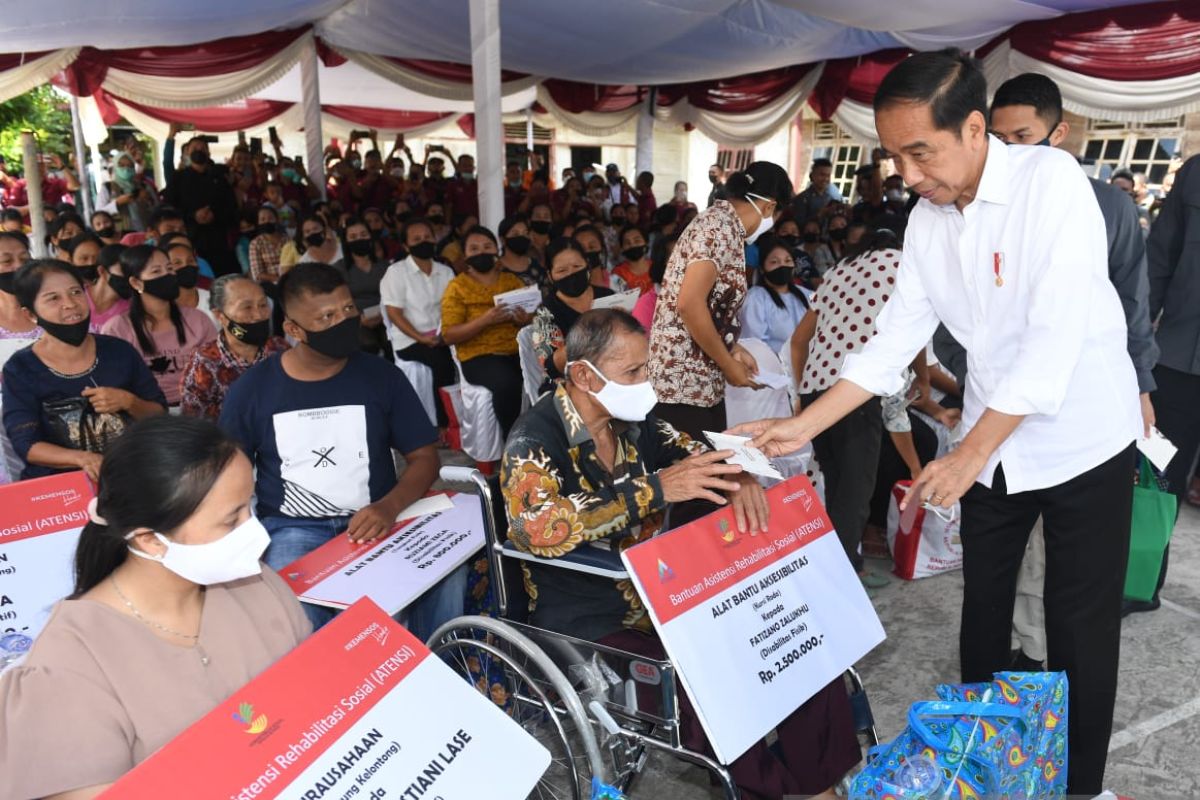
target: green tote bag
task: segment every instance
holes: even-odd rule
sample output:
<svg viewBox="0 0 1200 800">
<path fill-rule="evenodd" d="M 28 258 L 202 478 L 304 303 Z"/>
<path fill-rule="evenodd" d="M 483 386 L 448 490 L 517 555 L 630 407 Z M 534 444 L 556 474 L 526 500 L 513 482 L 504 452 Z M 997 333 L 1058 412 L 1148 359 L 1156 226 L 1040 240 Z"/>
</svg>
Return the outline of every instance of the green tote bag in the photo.
<svg viewBox="0 0 1200 800">
<path fill-rule="evenodd" d="M 1159 578 L 1163 554 L 1170 540 L 1176 517 L 1177 498 L 1159 487 L 1153 467 L 1148 460 L 1142 456 L 1138 483 L 1133 489 L 1132 519 L 1130 549 L 1124 594 L 1126 598 L 1143 601 L 1151 601 Z"/>
</svg>

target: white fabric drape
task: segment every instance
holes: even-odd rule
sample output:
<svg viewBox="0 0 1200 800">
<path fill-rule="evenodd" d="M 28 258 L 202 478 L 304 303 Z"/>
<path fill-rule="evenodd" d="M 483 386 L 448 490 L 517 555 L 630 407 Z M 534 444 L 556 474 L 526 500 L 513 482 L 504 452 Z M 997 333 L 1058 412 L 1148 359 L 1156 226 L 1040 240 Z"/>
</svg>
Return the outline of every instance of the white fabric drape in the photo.
<svg viewBox="0 0 1200 800">
<path fill-rule="evenodd" d="M 47 83 L 53 76 L 75 60 L 80 50 L 77 46 L 51 52 L 12 69 L 0 72 L 0 102 L 6 101 Z"/>
<path fill-rule="evenodd" d="M 444 80 L 405 68 L 386 58 L 355 50 L 337 47 L 336 51 L 352 62 L 367 69 L 385 79 L 410 90 L 428 96 L 451 101 L 468 102 L 472 101 L 472 85 L 468 83 Z M 501 94 L 506 97 L 515 93 L 533 88 L 540 82 L 537 77 L 529 76 L 501 83 Z"/>
<path fill-rule="evenodd" d="M 811 69 L 791 90 L 774 101 L 754 111 L 743 113 L 726 113 L 696 109 L 686 99 L 669 106 L 656 108 L 656 118 L 661 122 L 678 126 L 689 124 L 709 138 L 724 144 L 748 146 L 760 143 L 791 122 L 807 100 L 823 71 L 823 64 Z"/>
<path fill-rule="evenodd" d="M 135 103 L 164 108 L 196 108 L 226 104 L 247 98 L 276 82 L 296 64 L 304 47 L 314 47 L 312 33 L 308 31 L 275 56 L 251 68 L 225 74 L 192 78 L 166 77 L 139 74 L 117 69 L 108 69 L 103 85 L 106 90 Z"/>
<path fill-rule="evenodd" d="M 1086 76 L 1035 59 L 1013 50 L 1009 60 L 1009 74 L 1013 75 L 1029 72 L 1041 73 L 1053 79 L 1061 89 L 1065 109 L 1085 116 L 1124 122 L 1143 122 L 1167 119 L 1200 110 L 1200 73 L 1152 81 L 1118 81 Z"/>
<path fill-rule="evenodd" d="M 304 121 L 305 147 L 309 177 L 318 188 L 322 198 L 326 197 L 326 181 L 323 151 L 324 142 L 318 68 L 319 60 L 314 43 L 310 42 L 298 55 L 300 65 L 302 89 L 301 114 Z"/>
<path fill-rule="evenodd" d="M 833 120 L 856 140 L 872 145 L 876 144 L 878 139 L 875 125 L 873 107 L 845 98 L 832 115 Z"/>
</svg>

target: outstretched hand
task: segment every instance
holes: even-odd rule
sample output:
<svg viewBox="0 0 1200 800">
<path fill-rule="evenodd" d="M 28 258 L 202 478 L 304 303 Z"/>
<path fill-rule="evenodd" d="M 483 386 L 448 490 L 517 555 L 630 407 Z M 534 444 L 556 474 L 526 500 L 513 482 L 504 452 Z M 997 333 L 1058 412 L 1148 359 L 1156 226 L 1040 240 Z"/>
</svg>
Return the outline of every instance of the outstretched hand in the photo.
<svg viewBox="0 0 1200 800">
<path fill-rule="evenodd" d="M 768 457 L 772 458 L 785 456 L 795 452 L 809 443 L 815 434 L 799 416 L 794 417 L 767 419 L 739 424 L 726 432 L 731 434 L 752 437 L 749 445 L 760 450 Z"/>
</svg>

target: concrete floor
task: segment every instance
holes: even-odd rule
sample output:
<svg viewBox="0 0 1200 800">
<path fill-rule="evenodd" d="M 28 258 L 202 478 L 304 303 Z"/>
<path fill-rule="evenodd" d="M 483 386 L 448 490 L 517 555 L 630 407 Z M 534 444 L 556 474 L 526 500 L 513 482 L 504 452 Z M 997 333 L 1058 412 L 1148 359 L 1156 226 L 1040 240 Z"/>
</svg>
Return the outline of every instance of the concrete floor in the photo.
<svg viewBox="0 0 1200 800">
<path fill-rule="evenodd" d="M 1174 535 L 1171 566 L 1160 611 L 1127 617 L 1123 629 L 1120 685 L 1105 784 L 1114 791 L 1137 800 L 1200 797 L 1200 537 L 1200 511 L 1190 507 L 1183 511 Z M 960 573 L 910 583 L 897 580 L 877 594 L 874 602 L 889 638 L 858 665 L 870 695 L 881 737 L 889 741 L 903 728 L 908 707 L 913 701 L 932 698 L 935 684 L 958 680 L 957 634 L 962 584 Z M 634 789 L 634 797 L 660 800 L 695 800 L 720 796 L 709 787 L 705 772 L 654 756 L 648 769 Z M 875 571 L 886 571 L 887 564 L 874 562 Z"/>
</svg>

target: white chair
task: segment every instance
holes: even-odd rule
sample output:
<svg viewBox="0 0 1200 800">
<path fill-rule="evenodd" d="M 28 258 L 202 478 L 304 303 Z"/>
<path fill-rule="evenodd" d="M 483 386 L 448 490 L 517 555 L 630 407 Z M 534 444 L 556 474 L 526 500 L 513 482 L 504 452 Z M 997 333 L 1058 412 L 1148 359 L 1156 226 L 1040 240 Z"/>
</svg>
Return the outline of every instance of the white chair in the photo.
<svg viewBox="0 0 1200 800">
<path fill-rule="evenodd" d="M 436 405 L 438 401 L 432 368 L 424 364 L 403 359 L 396 355 L 394 361 L 404 374 L 417 395 L 432 424 L 437 425 Z M 382 317 L 386 333 L 391 342 L 391 334 L 395 327 L 386 313 L 386 308 L 381 304 Z"/>
<path fill-rule="evenodd" d="M 792 341 L 795 335 L 795 330 L 787 338 L 781 347 L 778 356 L 783 372 L 789 379 L 789 392 L 792 403 L 793 411 L 797 406 L 799 395 L 800 376 L 793 375 L 791 356 L 791 349 Z"/>
<path fill-rule="evenodd" d="M 403 373 L 418 397 L 431 423 L 435 426 L 437 425 L 436 402 L 436 394 L 433 371 L 429 366 L 419 362 L 407 360 L 396 356 L 395 361 L 396 365 Z"/>
<path fill-rule="evenodd" d="M 521 366 L 525 398 L 529 405 L 535 404 L 540 396 L 540 389 L 546 378 L 546 373 L 538 360 L 532 341 L 533 325 L 525 325 L 518 333 L 517 338 L 519 358 Z"/>
<path fill-rule="evenodd" d="M 503 452 L 504 441 L 492 402 L 492 393 L 488 388 L 468 383 L 463 374 L 456 347 L 451 346 L 451 353 L 459 379 L 461 406 L 458 414 L 463 451 L 477 462 L 488 463 L 499 460 Z"/>
</svg>

